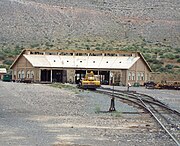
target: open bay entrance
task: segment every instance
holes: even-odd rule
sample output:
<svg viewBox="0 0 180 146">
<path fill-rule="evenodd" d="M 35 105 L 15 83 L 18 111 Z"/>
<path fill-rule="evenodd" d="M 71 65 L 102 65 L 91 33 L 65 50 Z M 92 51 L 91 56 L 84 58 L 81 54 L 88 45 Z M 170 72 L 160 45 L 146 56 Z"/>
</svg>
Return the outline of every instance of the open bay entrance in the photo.
<svg viewBox="0 0 180 146">
<path fill-rule="evenodd" d="M 79 84 L 80 80 L 85 77 L 86 73 L 86 70 L 76 70 L 75 73 L 75 83 L 78 84 Z"/>
<path fill-rule="evenodd" d="M 65 70 L 55 70 L 57 69 L 53 70 L 47 69 L 42 69 L 41 72 L 41 82 L 54 82 L 65 83 L 67 80 L 67 71 Z"/>
<path fill-rule="evenodd" d="M 99 71 L 100 79 L 102 85 L 109 85 L 109 82 L 110 78 L 109 80 L 110 76 L 110 71 Z"/>
<path fill-rule="evenodd" d="M 50 82 L 51 80 L 51 70 L 43 69 L 45 70 L 41 70 L 41 81 L 46 82 Z"/>
<path fill-rule="evenodd" d="M 62 84 L 63 80 L 63 70 L 52 70 L 52 82 L 61 82 Z"/>
</svg>

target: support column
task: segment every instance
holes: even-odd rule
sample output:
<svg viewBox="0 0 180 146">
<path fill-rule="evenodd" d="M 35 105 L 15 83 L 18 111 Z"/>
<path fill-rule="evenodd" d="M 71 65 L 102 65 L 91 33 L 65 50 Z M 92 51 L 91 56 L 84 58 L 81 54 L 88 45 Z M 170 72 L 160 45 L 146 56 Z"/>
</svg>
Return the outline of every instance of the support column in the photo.
<svg viewBox="0 0 180 146">
<path fill-rule="evenodd" d="M 110 73 L 109 82 L 110 86 L 112 84 L 114 84 L 114 74 L 111 70 Z"/>
<path fill-rule="evenodd" d="M 52 84 L 52 68 L 51 70 L 50 81 Z"/>
<path fill-rule="evenodd" d="M 128 83 L 128 76 L 129 70 L 126 70 L 125 73 L 125 77 L 126 81 L 125 79 L 125 84 L 127 87 Z"/>
<path fill-rule="evenodd" d="M 41 82 L 41 69 L 39 69 L 39 82 Z"/>
<path fill-rule="evenodd" d="M 138 79 L 137 74 L 137 61 L 135 64 L 135 82 L 139 81 L 138 80 L 137 77 Z"/>
</svg>

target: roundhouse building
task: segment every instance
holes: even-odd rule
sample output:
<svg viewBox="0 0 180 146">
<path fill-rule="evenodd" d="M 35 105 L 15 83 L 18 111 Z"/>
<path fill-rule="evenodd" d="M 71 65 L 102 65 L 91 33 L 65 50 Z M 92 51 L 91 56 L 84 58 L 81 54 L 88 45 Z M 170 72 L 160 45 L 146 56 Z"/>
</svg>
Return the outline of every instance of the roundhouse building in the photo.
<svg viewBox="0 0 180 146">
<path fill-rule="evenodd" d="M 151 68 L 150 67 L 140 52 L 113 51 L 109 51 L 75 50 L 35 50 L 27 49 L 23 50 L 13 63 L 10 68 L 12 71 L 12 76 L 13 80 L 29 80 L 33 82 L 42 82 L 40 83 L 49 82 L 59 82 L 66 83 L 64 82 L 74 83 L 78 83 L 80 79 L 84 77 L 87 72 L 92 71 L 98 76 L 102 84 L 111 84 L 113 83 L 119 85 L 126 85 L 129 83 L 133 84 L 136 83 L 143 84 L 150 79 Z"/>
</svg>

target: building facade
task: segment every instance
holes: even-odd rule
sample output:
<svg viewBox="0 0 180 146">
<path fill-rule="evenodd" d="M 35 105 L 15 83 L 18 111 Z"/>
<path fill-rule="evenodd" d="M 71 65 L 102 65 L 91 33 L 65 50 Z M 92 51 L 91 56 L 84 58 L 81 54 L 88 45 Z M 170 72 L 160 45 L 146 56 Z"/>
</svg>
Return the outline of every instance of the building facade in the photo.
<svg viewBox="0 0 180 146">
<path fill-rule="evenodd" d="M 0 80 L 4 79 L 3 78 L 3 74 L 4 76 L 7 72 L 6 68 L 0 68 Z"/>
<path fill-rule="evenodd" d="M 74 83 L 78 83 L 80 79 L 84 77 L 87 72 L 92 71 L 97 75 L 102 84 L 111 84 L 113 83 L 119 85 L 126 85 L 129 83 L 133 84 L 138 83 L 142 85 L 147 81 L 150 80 L 151 74 L 151 68 L 145 60 L 141 53 L 137 52 L 115 51 L 103 51 L 81 50 L 37 50 L 25 49 L 21 53 L 16 59 L 11 66 L 10 69 L 12 69 L 12 80 L 30 80 L 33 82 L 56 82 L 67 83 L 65 82 Z"/>
</svg>

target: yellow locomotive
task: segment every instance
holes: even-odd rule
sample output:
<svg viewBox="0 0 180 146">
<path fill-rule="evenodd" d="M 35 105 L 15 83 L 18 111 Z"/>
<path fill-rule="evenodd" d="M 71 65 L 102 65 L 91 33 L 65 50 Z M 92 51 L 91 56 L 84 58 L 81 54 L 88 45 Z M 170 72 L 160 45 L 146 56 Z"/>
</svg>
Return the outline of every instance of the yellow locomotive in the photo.
<svg viewBox="0 0 180 146">
<path fill-rule="evenodd" d="M 85 89 L 95 89 L 101 86 L 100 82 L 96 76 L 94 74 L 92 70 L 91 72 L 86 74 L 84 79 L 82 79 L 79 83 L 79 87 Z"/>
</svg>

